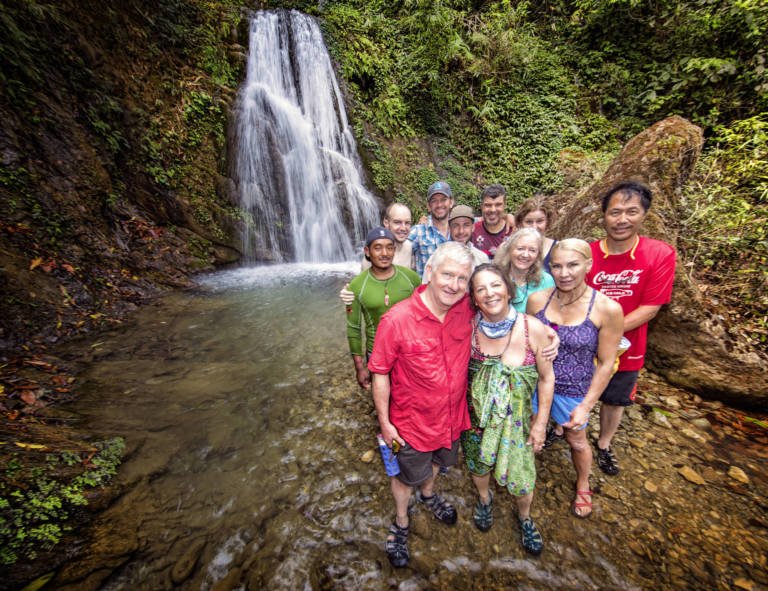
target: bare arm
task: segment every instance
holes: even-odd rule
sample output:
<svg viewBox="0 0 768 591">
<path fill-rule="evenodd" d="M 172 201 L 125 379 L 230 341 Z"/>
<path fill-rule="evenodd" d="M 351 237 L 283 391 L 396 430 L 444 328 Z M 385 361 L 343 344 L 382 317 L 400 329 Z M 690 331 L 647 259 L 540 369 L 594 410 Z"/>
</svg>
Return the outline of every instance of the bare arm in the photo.
<svg viewBox="0 0 768 591">
<path fill-rule="evenodd" d="M 551 360 L 544 355 L 544 349 L 549 342 L 549 338 L 544 325 L 535 319 L 529 318 L 529 328 L 533 347 L 536 358 L 536 363 L 539 376 L 537 385 L 538 397 L 538 412 L 535 416 L 531 428 L 531 433 L 527 443 L 533 446 L 534 452 L 538 453 L 542 449 L 546 435 L 546 429 L 550 414 L 551 403 L 553 399 L 555 378 Z"/>
<path fill-rule="evenodd" d="M 623 322 L 623 315 L 620 305 L 606 297 L 598 293 L 598 299 L 596 324 L 599 326 L 596 366 L 590 385 L 584 399 L 571 413 L 570 420 L 562 425 L 567 428 L 578 429 L 586 424 L 590 412 L 610 380 L 618 350 L 618 346 L 624 331 Z"/>
<path fill-rule="evenodd" d="M 661 307 L 660 305 L 641 305 L 624 317 L 624 332 L 627 332 L 645 324 L 654 318 L 657 314 Z"/>
<path fill-rule="evenodd" d="M 526 306 L 526 313 L 531 316 L 543 308 L 552 289 L 545 289 L 530 294 Z M 544 357 L 552 362 L 558 355 L 560 340 L 555 330 L 543 324 L 548 340 L 548 344 L 544 347 L 543 352 Z"/>
<path fill-rule="evenodd" d="M 368 390 L 371 390 L 371 377 L 368 369 L 362 356 L 353 354 L 352 356 L 355 368 L 357 381 L 361 388 Z"/>
<path fill-rule="evenodd" d="M 396 427 L 389 421 L 390 383 L 390 379 L 389 374 L 382 374 L 372 373 L 372 380 L 373 399 L 382 435 L 386 443 L 391 447 L 393 440 L 397 440 L 400 445 L 404 447 L 405 441 L 400 437 Z"/>
</svg>

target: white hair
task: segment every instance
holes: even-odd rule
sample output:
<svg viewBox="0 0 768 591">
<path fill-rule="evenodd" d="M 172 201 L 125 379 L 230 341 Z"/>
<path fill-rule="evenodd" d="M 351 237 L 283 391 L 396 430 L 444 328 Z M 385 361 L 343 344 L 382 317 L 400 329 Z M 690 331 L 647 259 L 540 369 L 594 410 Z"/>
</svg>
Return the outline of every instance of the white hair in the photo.
<svg viewBox="0 0 768 591">
<path fill-rule="evenodd" d="M 431 257 L 431 268 L 433 272 L 439 268 L 445 261 L 450 260 L 461 265 L 468 265 L 470 275 L 475 267 L 474 259 L 468 247 L 458 242 L 450 241 L 440 245 Z"/>
</svg>

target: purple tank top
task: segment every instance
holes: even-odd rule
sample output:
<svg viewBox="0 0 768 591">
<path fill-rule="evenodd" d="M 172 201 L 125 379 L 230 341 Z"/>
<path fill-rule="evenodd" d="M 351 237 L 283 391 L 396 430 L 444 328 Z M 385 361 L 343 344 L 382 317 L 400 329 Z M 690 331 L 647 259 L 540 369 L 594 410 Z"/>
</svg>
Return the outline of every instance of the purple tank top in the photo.
<svg viewBox="0 0 768 591">
<path fill-rule="evenodd" d="M 597 351 L 599 330 L 589 318 L 597 293 L 593 291 L 585 319 L 580 325 L 558 325 L 551 322 L 546 318 L 546 311 L 556 290 L 553 289 L 543 309 L 536 313 L 535 317 L 556 330 L 560 340 L 558 355 L 553 363 L 553 367 L 555 375 L 555 393 L 569 397 L 582 398 L 586 395 L 595 370 L 594 361 Z"/>
</svg>

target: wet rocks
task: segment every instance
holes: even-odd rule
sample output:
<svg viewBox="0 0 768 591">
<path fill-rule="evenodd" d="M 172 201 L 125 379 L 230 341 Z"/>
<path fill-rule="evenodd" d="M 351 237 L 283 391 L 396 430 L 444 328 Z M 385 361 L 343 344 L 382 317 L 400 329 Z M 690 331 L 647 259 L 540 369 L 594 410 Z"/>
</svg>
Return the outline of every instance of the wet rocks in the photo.
<svg viewBox="0 0 768 591">
<path fill-rule="evenodd" d="M 650 416 L 650 420 L 655 424 L 659 426 L 667 428 L 671 428 L 672 426 L 669 420 L 666 415 L 661 412 L 657 409 L 654 409 Z"/>
<path fill-rule="evenodd" d="M 185 581 L 192 573 L 205 547 L 206 543 L 204 539 L 199 539 L 190 544 L 186 538 L 182 538 L 178 544 L 187 547 L 183 552 L 180 558 L 175 561 L 171 570 L 171 579 L 174 584 L 178 585 Z"/>
<path fill-rule="evenodd" d="M 699 485 L 707 484 L 702 476 L 688 466 L 684 466 L 677 471 L 687 480 L 692 483 Z"/>
<path fill-rule="evenodd" d="M 728 476 L 737 481 L 743 484 L 749 484 L 750 480 L 746 473 L 740 468 L 736 466 L 731 466 L 728 471 Z"/>
</svg>

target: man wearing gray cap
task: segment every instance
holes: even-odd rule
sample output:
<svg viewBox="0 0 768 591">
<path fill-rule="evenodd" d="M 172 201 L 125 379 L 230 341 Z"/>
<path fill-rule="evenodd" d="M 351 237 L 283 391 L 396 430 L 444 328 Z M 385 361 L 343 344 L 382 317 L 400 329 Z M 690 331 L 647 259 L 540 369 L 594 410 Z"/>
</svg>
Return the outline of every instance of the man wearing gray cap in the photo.
<svg viewBox="0 0 768 591">
<path fill-rule="evenodd" d="M 488 255 L 474 246 L 471 241 L 472 234 L 475 221 L 474 213 L 471 207 L 467 205 L 460 204 L 452 207 L 449 217 L 449 225 L 451 240 L 463 244 L 469 251 L 473 259 L 474 266 L 489 262 Z M 432 257 L 431 256 L 427 263 L 422 283 L 427 283 L 429 279 Z"/>
<path fill-rule="evenodd" d="M 396 248 L 394 235 L 387 227 L 376 227 L 369 232 L 366 238 L 364 254 L 371 267 L 363 271 L 350 282 L 349 288 L 353 296 L 351 303 L 347 305 L 347 335 L 349 348 L 353 358 L 358 383 L 362 388 L 371 389 L 370 375 L 363 357 L 362 332 L 365 323 L 366 347 L 368 357 L 373 349 L 375 333 L 382 315 L 397 303 L 409 297 L 413 291 L 421 282 L 420 276 L 411 269 L 393 264 Z"/>
<path fill-rule="evenodd" d="M 450 240 L 450 235 L 448 219 L 450 211 L 454 204 L 451 188 L 447 182 L 437 181 L 430 186 L 427 193 L 427 207 L 430 214 L 427 219 L 427 223 L 413 226 L 408 238 L 412 243 L 416 273 L 423 277 L 427 262 L 439 245 Z"/>
</svg>

